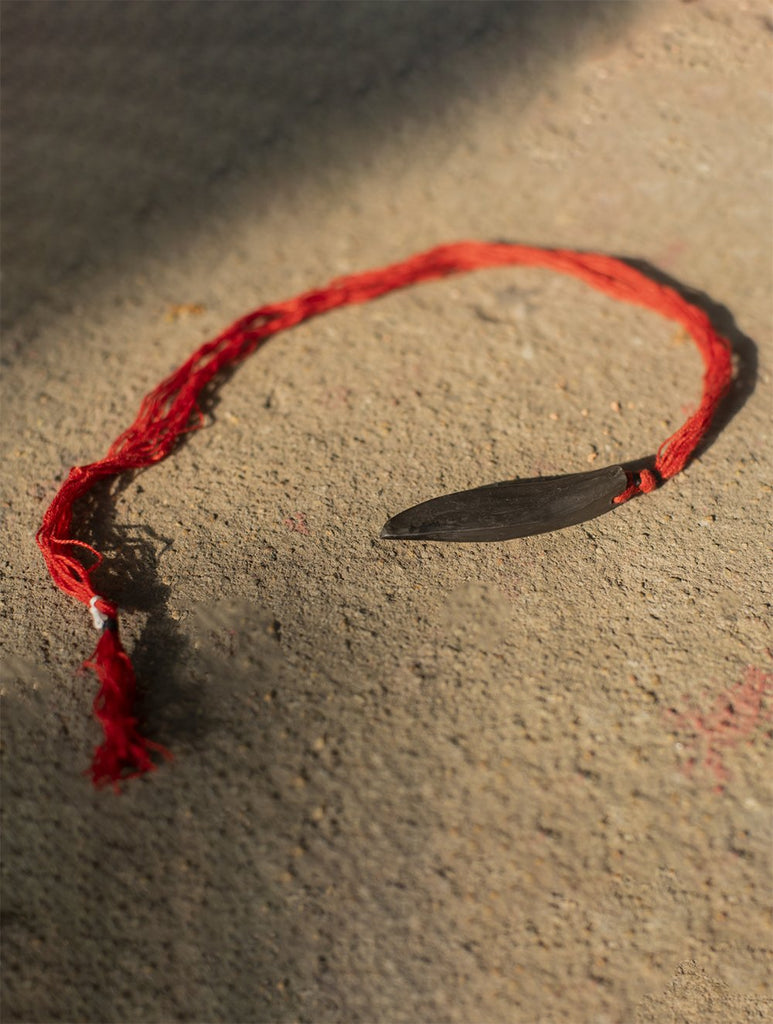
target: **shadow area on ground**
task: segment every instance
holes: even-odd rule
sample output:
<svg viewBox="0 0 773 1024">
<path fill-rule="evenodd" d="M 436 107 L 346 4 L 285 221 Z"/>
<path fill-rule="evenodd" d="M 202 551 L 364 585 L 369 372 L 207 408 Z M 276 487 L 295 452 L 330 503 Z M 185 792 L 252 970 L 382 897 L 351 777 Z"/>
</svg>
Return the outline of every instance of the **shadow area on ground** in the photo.
<svg viewBox="0 0 773 1024">
<path fill-rule="evenodd" d="M 152 257 L 172 259 L 236 205 L 257 219 L 290 187 L 354 174 L 411 123 L 440 124 L 459 97 L 496 102 L 496 83 L 506 72 L 523 109 L 585 50 L 607 46 L 640 8 L 638 4 L 584 2 L 532 3 L 425 2 L 401 3 L 234 3 L 229 1 L 188 5 L 155 2 L 140 4 L 5 4 L 3 36 L 3 319 L 9 325 L 37 301 L 64 291 L 69 301 L 82 299 L 77 285 L 87 280 L 91 292 L 102 276 L 134 273 Z"/>
<path fill-rule="evenodd" d="M 758 371 L 758 356 L 756 343 L 739 329 L 731 312 L 704 292 L 694 288 L 669 275 L 647 261 L 623 256 L 616 256 L 621 260 L 659 284 L 670 287 L 686 300 L 706 313 L 714 329 L 729 341 L 734 359 L 734 372 L 730 390 L 720 404 L 706 434 L 690 457 L 688 465 L 701 457 L 744 406 L 755 390 Z M 621 464 L 627 472 L 636 475 L 645 469 L 654 470 L 657 456 L 653 453 Z M 645 497 L 641 494 L 635 497 Z"/>
<path fill-rule="evenodd" d="M 90 580 L 97 593 L 108 594 L 121 610 L 144 615 L 144 622 L 139 636 L 130 649 L 138 686 L 137 712 L 143 732 L 152 740 L 175 748 L 181 742 L 189 746 L 201 746 L 212 724 L 203 707 L 201 689 L 184 681 L 192 661 L 192 652 L 169 608 L 170 587 L 161 581 L 158 560 L 173 543 L 171 539 L 161 537 L 149 526 L 118 522 L 118 500 L 122 492 L 137 480 L 139 473 L 130 473 L 113 480 L 99 481 L 88 495 L 77 504 L 75 516 L 75 534 L 88 540 L 104 558 L 94 571 Z"/>
<path fill-rule="evenodd" d="M 619 256 L 619 258 L 657 283 L 670 287 L 683 298 L 703 311 L 709 318 L 715 330 L 729 341 L 734 358 L 734 373 L 730 390 L 719 406 L 706 435 L 693 453 L 690 461 L 697 459 L 712 445 L 719 435 L 742 409 L 755 390 L 758 372 L 758 356 L 756 343 L 740 330 L 731 312 L 704 292 L 687 285 L 644 260 Z M 639 469 L 644 468 L 645 464 L 635 467 Z"/>
</svg>

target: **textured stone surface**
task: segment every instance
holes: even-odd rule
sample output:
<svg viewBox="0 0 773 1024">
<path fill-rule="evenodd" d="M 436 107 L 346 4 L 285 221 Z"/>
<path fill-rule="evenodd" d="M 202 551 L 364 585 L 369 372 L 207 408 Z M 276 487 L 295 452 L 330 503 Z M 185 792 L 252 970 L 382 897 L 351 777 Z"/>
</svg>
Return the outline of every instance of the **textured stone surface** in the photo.
<svg viewBox="0 0 773 1024">
<path fill-rule="evenodd" d="M 699 2 L 683 4 L 6 4 L 4 14 L 4 300 L 2 473 L 4 528 L 3 1018 L 8 1021 L 613 1022 L 748 1022 L 770 1015 L 770 656 L 771 20 L 765 3 Z M 603 518 L 555 534 L 484 546 L 400 545 L 377 540 L 387 516 L 430 495 L 515 476 L 573 472 L 651 453 L 699 395 L 700 359 L 673 325 L 538 270 L 481 272 L 329 315 L 275 339 L 221 386 L 209 424 L 167 461 L 81 510 L 79 532 L 107 553 L 100 587 L 120 602 L 152 736 L 173 747 L 177 760 L 116 796 L 92 792 L 82 775 L 98 733 L 88 713 L 94 681 L 77 670 L 94 640 L 87 614 L 53 590 L 33 542 L 41 515 L 70 465 L 96 459 L 132 417 L 142 395 L 203 341 L 250 307 L 463 236 L 595 249 L 643 259 L 727 308 L 741 374 L 729 421 L 700 459 L 666 487 Z"/>
</svg>

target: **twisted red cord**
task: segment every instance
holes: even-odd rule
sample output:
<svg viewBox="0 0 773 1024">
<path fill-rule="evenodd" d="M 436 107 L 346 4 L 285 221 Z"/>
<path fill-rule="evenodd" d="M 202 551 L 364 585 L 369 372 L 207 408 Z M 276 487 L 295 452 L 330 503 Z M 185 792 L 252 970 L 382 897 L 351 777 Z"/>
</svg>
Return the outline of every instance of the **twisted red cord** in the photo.
<svg viewBox="0 0 773 1024">
<path fill-rule="evenodd" d="M 112 444 L 103 460 L 73 468 L 45 514 L 37 539 L 52 579 L 60 589 L 93 609 L 92 614 L 102 631 L 93 659 L 85 664 L 95 669 L 101 683 L 94 709 L 105 731 L 104 743 L 95 752 L 92 775 L 97 786 L 154 768 L 149 751 L 167 752 L 139 735 L 133 709 L 135 682 L 131 664 L 119 641 L 116 606 L 95 594 L 90 579 L 102 556 L 91 546 L 70 536 L 74 506 L 99 480 L 153 464 L 168 456 L 183 433 L 198 429 L 204 421 L 198 402 L 203 391 L 224 369 L 245 359 L 271 336 L 336 307 L 365 302 L 409 285 L 475 269 L 514 265 L 544 267 L 576 277 L 611 297 L 645 307 L 683 325 L 699 349 L 704 362 L 703 393 L 699 407 L 659 448 L 653 469 L 629 476 L 627 489 L 614 500 L 620 503 L 639 493 L 646 493 L 683 469 L 708 429 L 714 413 L 732 381 L 731 345 L 713 329 L 707 315 L 670 287 L 660 284 L 625 262 L 602 254 L 473 241 L 440 246 L 383 268 L 338 278 L 322 289 L 312 290 L 283 302 L 265 305 L 241 318 L 195 353 L 143 399 L 136 419 Z M 93 556 L 89 566 L 83 562 L 84 551 Z"/>
</svg>

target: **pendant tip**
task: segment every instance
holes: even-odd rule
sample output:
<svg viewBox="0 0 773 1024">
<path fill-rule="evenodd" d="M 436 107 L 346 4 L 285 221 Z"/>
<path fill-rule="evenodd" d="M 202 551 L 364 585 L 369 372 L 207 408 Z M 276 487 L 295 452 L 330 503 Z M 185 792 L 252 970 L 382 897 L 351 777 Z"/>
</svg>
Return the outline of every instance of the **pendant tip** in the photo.
<svg viewBox="0 0 773 1024">
<path fill-rule="evenodd" d="M 379 538 L 383 540 L 416 540 L 429 539 L 425 534 L 427 533 L 426 524 L 414 524 L 406 513 L 413 511 L 409 509 L 394 516 L 385 523 L 380 532 Z"/>
<path fill-rule="evenodd" d="M 393 519 L 389 519 L 383 526 L 379 534 L 379 539 L 385 540 L 396 539 L 400 539 L 401 535 L 393 529 Z"/>
</svg>

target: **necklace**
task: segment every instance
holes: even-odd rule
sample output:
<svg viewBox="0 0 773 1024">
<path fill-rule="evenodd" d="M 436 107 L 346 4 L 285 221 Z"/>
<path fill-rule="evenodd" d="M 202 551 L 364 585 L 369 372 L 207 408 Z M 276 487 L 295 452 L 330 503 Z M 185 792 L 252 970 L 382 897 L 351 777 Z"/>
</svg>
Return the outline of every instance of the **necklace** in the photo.
<svg viewBox="0 0 773 1024">
<path fill-rule="evenodd" d="M 195 352 L 143 399 L 134 422 L 112 443 L 103 459 L 72 468 L 45 514 L 36 539 L 56 587 L 87 606 L 100 636 L 93 657 L 85 664 L 94 670 L 101 684 L 93 708 L 105 735 L 95 752 L 90 774 L 95 785 L 113 784 L 155 768 L 154 753 L 169 757 L 167 750 L 141 735 L 134 709 L 136 682 L 132 664 L 119 639 L 117 606 L 94 591 L 90 579 L 102 556 L 90 545 L 72 536 L 73 506 L 100 480 L 151 466 L 169 455 L 184 435 L 204 425 L 198 401 L 204 389 L 226 370 L 242 361 L 274 335 L 318 315 L 346 305 L 364 303 L 403 287 L 477 269 L 510 266 L 542 267 L 575 277 L 613 298 L 649 309 L 681 324 L 696 344 L 704 363 L 702 398 L 698 407 L 675 432 L 663 441 L 650 465 L 637 471 L 620 466 L 565 476 L 509 481 L 426 501 L 392 518 L 381 531 L 384 539 L 473 541 L 499 540 L 557 529 L 581 522 L 653 490 L 684 468 L 706 435 L 714 415 L 733 380 L 730 342 L 714 330 L 707 313 L 675 291 L 620 259 L 605 254 L 469 241 L 436 247 L 389 266 L 336 279 L 326 286 L 278 303 L 264 305 L 240 319 Z"/>
</svg>

